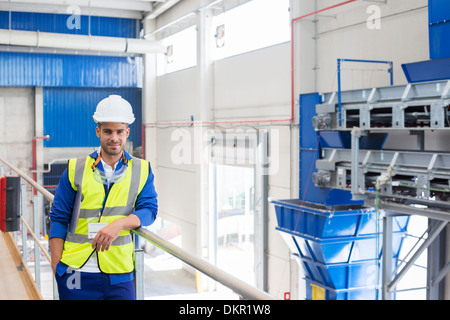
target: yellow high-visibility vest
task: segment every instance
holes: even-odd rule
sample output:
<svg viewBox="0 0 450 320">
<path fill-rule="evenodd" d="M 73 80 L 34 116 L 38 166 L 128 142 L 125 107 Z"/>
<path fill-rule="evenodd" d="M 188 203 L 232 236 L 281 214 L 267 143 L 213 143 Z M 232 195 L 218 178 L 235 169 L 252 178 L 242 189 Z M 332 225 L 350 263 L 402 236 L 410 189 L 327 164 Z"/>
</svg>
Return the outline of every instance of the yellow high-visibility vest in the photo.
<svg viewBox="0 0 450 320">
<path fill-rule="evenodd" d="M 92 247 L 92 239 L 88 239 L 88 222 L 111 223 L 116 220 L 127 216 L 133 212 L 137 196 L 142 190 L 147 180 L 149 173 L 149 162 L 134 157 L 128 161 L 128 166 L 125 178 L 121 181 L 112 185 L 106 196 L 104 185 L 96 180 L 91 166 L 96 161 L 88 155 L 86 158 L 74 159 L 69 160 L 68 171 L 69 180 L 74 190 L 81 193 L 81 201 L 79 215 L 74 233 L 68 232 L 65 241 L 61 262 L 75 269 L 81 268 L 95 251 Z M 103 272 L 109 274 L 120 274 L 132 272 L 134 268 L 134 244 L 129 230 L 122 230 L 119 235 L 112 243 L 108 251 L 97 251 L 99 269 Z"/>
</svg>

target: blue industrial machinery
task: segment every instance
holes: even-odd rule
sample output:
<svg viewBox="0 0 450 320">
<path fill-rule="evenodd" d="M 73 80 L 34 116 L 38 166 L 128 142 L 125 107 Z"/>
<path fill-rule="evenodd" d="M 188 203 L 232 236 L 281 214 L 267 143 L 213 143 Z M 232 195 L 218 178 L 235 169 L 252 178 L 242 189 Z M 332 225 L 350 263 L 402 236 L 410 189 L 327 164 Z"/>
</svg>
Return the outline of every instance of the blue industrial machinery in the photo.
<svg viewBox="0 0 450 320">
<path fill-rule="evenodd" d="M 348 132 L 316 130 L 315 126 L 319 125 L 320 121 L 315 122 L 311 121 L 316 116 L 316 106 L 322 103 L 322 96 L 315 93 L 300 95 L 300 125 L 299 130 L 300 134 L 299 199 L 272 201 L 275 206 L 279 230 L 294 253 L 301 262 L 305 274 L 307 299 L 314 298 L 312 292 L 320 287 L 324 292 L 323 297 L 327 299 L 379 299 L 380 267 L 382 245 L 381 240 L 382 226 L 378 209 L 364 207 L 364 201 L 352 199 L 352 195 L 349 191 L 323 186 L 320 182 L 322 178 L 317 176 L 316 161 L 321 158 L 321 149 L 326 148 L 345 149 L 351 147 L 351 138 Z M 399 252 L 408 222 L 408 217 L 396 217 L 392 250 L 394 259 L 398 257 Z M 387 135 L 382 133 L 362 137 L 360 144 L 366 148 L 381 149 Z"/>
<path fill-rule="evenodd" d="M 450 3 L 445 0 L 428 0 L 429 14 L 429 31 L 430 53 L 430 59 L 433 60 L 437 59 L 450 58 L 450 44 L 448 40 L 448 36 L 450 33 Z"/>
<path fill-rule="evenodd" d="M 449 39 L 450 29 L 450 2 L 446 0 L 428 0 L 429 26 L 429 48 L 430 60 L 411 63 L 402 65 L 403 70 L 409 83 L 450 79 L 450 43 Z"/>
<path fill-rule="evenodd" d="M 390 282 L 406 230 L 409 215 L 416 214 L 443 221 L 430 232 L 428 246 L 450 219 L 449 197 L 450 193 L 450 153 L 427 151 L 424 138 L 426 133 L 440 131 L 445 134 L 450 128 L 448 114 L 450 110 L 450 80 L 346 91 L 341 93 L 341 121 L 339 121 L 338 101 L 336 93 L 301 95 L 299 113 L 299 150 L 299 200 L 273 201 L 277 213 L 278 229 L 289 242 L 292 250 L 302 262 L 307 284 L 307 297 L 313 297 L 310 293 L 319 288 L 324 290 L 323 298 L 332 299 L 376 299 L 393 297 L 394 288 L 406 271 L 399 271 L 397 280 Z M 417 136 L 417 146 L 411 146 L 412 150 L 385 150 L 383 146 L 390 130 L 411 132 Z M 391 285 L 381 294 L 380 278 Z M 446 267 L 434 277 L 442 277 Z"/>
<path fill-rule="evenodd" d="M 343 62 L 358 62 L 367 63 L 384 64 L 388 64 L 390 68 L 386 71 L 390 74 L 390 85 L 393 85 L 393 62 L 391 61 L 368 60 L 360 59 L 338 59 L 337 61 L 337 65 L 338 87 L 338 111 L 339 123 L 341 123 L 341 90 L 342 92 L 341 85 L 341 66 Z"/>
<path fill-rule="evenodd" d="M 425 135 L 435 132 L 446 133 L 450 128 L 450 44 L 447 37 L 450 32 L 450 2 L 443 0 L 429 0 L 430 60 L 401 65 L 409 84 L 376 88 L 347 91 L 320 95 L 316 93 L 299 95 L 299 199 L 271 201 L 275 207 L 279 230 L 294 254 L 301 261 L 306 281 L 306 299 L 390 299 L 394 297 L 397 284 L 425 249 L 429 248 L 428 254 L 427 297 L 433 299 L 443 297 L 438 285 L 450 269 L 450 263 L 442 260 L 446 248 L 445 241 L 435 242 L 450 220 L 450 154 L 446 152 L 427 151 Z M 399 261 L 398 257 L 411 215 L 421 215 L 429 218 L 428 236 L 408 261 Z M 417 136 L 417 145 L 410 146 L 413 150 L 385 150 L 383 146 L 388 135 L 392 130 Z"/>
</svg>

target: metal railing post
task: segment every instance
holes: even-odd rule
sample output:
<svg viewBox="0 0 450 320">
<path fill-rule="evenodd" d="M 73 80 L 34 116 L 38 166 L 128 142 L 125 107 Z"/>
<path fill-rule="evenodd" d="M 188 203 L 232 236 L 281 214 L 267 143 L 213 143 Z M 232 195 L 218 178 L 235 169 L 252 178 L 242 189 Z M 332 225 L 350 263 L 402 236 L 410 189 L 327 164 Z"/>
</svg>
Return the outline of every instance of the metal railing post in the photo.
<svg viewBox="0 0 450 320">
<path fill-rule="evenodd" d="M 392 292 L 389 291 L 388 287 L 390 282 L 392 278 L 392 272 L 393 270 L 392 265 L 393 261 L 392 252 L 392 240 L 393 220 L 392 216 L 387 215 L 383 217 L 383 236 L 382 259 L 382 300 L 392 300 Z"/>
<path fill-rule="evenodd" d="M 448 221 L 440 221 L 429 233 L 427 238 L 421 246 L 417 250 L 408 262 L 396 276 L 387 286 L 387 290 L 391 292 L 394 290 L 398 283 L 403 277 L 405 274 L 413 265 L 420 256 L 431 244 L 439 235 L 442 230 L 448 225 Z"/>
<path fill-rule="evenodd" d="M 135 288 L 136 300 L 144 300 L 144 250 L 142 249 L 135 249 Z"/>
<path fill-rule="evenodd" d="M 55 277 L 53 275 L 52 279 L 53 277 L 52 281 L 53 285 L 53 300 L 59 300 L 59 294 L 57 285 Z"/>
<path fill-rule="evenodd" d="M 34 245 L 34 249 L 35 271 L 35 281 L 40 291 L 41 290 L 40 263 L 40 249 L 37 243 L 35 241 Z M 33 216 L 34 232 L 37 237 L 39 236 L 40 232 L 39 227 L 40 225 L 38 221 L 39 217 L 39 196 L 33 196 Z M 38 241 L 38 239 L 35 240 Z"/>
<path fill-rule="evenodd" d="M 22 222 L 22 257 L 26 265 L 28 261 L 28 250 L 27 245 L 28 235 L 27 237 L 28 232 L 25 223 Z M 24 220 L 28 219 L 27 218 L 26 196 L 26 185 L 22 184 L 21 185 L 21 215 Z"/>
</svg>

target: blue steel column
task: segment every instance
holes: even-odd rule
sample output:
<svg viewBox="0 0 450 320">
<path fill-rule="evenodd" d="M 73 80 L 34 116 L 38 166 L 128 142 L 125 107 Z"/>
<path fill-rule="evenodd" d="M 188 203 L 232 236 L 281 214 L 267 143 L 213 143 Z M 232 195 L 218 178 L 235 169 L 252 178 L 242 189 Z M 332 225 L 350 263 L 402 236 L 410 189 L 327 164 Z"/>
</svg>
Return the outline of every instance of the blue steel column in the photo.
<svg viewBox="0 0 450 320">
<path fill-rule="evenodd" d="M 337 67 L 338 85 L 338 124 L 339 128 L 342 124 L 341 113 L 341 63 L 342 59 L 338 59 L 337 62 Z"/>
<path fill-rule="evenodd" d="M 311 175 L 315 168 L 315 160 L 319 159 L 319 145 L 320 133 L 315 130 L 311 119 L 316 113 L 315 106 L 321 103 L 321 96 L 317 93 L 312 93 L 310 94 L 304 94 L 299 96 L 299 198 L 304 201 L 325 204 L 328 196 L 329 189 L 316 187 L 312 181 Z"/>
</svg>

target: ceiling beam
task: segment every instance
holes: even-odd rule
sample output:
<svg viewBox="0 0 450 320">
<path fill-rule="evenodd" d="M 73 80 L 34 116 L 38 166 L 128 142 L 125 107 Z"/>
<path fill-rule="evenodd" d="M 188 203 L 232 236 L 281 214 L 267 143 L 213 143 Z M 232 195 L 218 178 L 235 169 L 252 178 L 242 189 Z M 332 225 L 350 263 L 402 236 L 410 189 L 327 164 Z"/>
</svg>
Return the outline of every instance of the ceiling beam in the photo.
<svg viewBox="0 0 450 320">
<path fill-rule="evenodd" d="M 0 11 L 26 12 L 57 14 L 72 14 L 72 11 L 68 10 L 69 6 L 44 5 L 34 6 L 26 4 L 16 4 L 11 6 L 11 7 L 7 4 L 0 2 Z M 143 19 L 143 12 L 137 11 L 126 10 L 118 9 L 104 9 L 84 7 L 80 7 L 80 14 L 87 16 L 114 17 L 120 18 L 139 19 Z"/>
<path fill-rule="evenodd" d="M 151 11 L 153 8 L 152 2 L 148 1 L 129 0 L 125 1 L 121 0 L 33 0 L 35 1 L 27 0 L 0 0 L 0 3 L 5 3 L 12 6 L 12 7 L 17 4 L 25 4 L 31 6 L 35 5 L 38 9 L 40 5 L 47 5 L 62 6 L 66 8 L 73 5 L 81 7 L 85 7 L 107 9 L 116 9 L 136 11 Z"/>
<path fill-rule="evenodd" d="M 172 0 L 91 0 L 30 0 L 0 0 L 0 11 L 33 12 L 59 14 L 72 14 L 73 10 L 73 6 L 78 7 L 79 11 L 82 15 L 93 16 L 116 17 L 139 19 L 143 19 L 144 16 L 153 13 L 155 6 L 166 7 L 166 3 L 172 2 Z"/>
<path fill-rule="evenodd" d="M 145 14 L 144 19 L 154 19 L 158 16 L 172 7 L 180 1 L 181 0 L 168 0 L 156 6 L 152 9 L 154 10 Z"/>
</svg>

